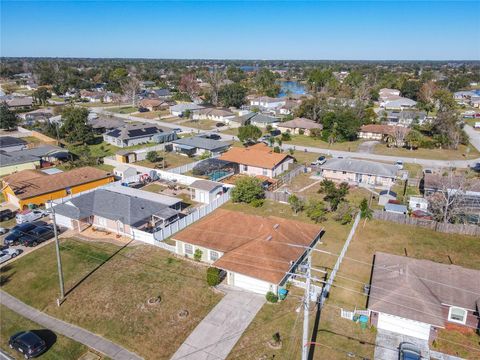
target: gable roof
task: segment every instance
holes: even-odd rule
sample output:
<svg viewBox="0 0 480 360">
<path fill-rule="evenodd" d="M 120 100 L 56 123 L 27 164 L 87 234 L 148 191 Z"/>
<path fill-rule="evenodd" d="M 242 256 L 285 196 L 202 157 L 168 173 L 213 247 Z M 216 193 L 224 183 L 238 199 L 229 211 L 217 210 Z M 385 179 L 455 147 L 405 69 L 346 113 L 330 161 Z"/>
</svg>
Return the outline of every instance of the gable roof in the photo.
<svg viewBox="0 0 480 360">
<path fill-rule="evenodd" d="M 250 276 L 276 284 L 280 283 L 290 269 L 292 261 L 296 262 L 305 252 L 304 248 L 286 245 L 291 244 L 309 246 L 320 236 L 321 228 L 315 225 L 300 222 L 276 217 L 265 217 L 246 214 L 241 212 L 218 209 L 215 212 L 173 236 L 174 240 L 177 240 L 225 253 L 224 255 L 214 263 L 216 267 Z"/>
<path fill-rule="evenodd" d="M 8 152 L 0 152 L 0 167 L 39 161 L 44 157 L 49 156 L 56 157 L 60 159 L 68 158 L 69 150 L 50 145 L 43 145 L 38 147 L 29 149 L 25 149 L 16 151 Z"/>
<path fill-rule="evenodd" d="M 0 149 L 13 146 L 26 145 L 27 143 L 26 141 L 20 138 L 9 136 L 1 136 L 0 139 Z"/>
<path fill-rule="evenodd" d="M 254 146 L 246 147 L 233 147 L 229 150 L 221 155 L 218 159 L 246 165 L 268 169 L 273 169 L 286 159 L 293 158 L 289 155 L 284 153 L 276 153 L 265 144 L 255 144 Z"/>
<path fill-rule="evenodd" d="M 68 202 L 55 206 L 55 212 L 61 215 L 74 219 L 82 219 L 89 216 L 94 215 L 106 218 L 112 220 L 120 220 L 122 223 L 134 226 L 139 226 L 150 219 L 151 215 L 157 215 L 164 218 L 169 218 L 178 214 L 178 211 L 171 209 L 168 205 L 138 197 L 120 193 L 105 189 L 99 189 L 73 198 Z"/>
<path fill-rule="evenodd" d="M 372 175 L 379 176 L 390 177 L 395 178 L 398 171 L 398 168 L 394 165 L 385 164 L 377 162 L 363 160 L 351 159 L 340 159 L 329 159 L 323 166 L 322 164 L 322 169 L 351 172 L 362 174 Z"/>
<path fill-rule="evenodd" d="M 156 134 L 164 132 L 164 130 L 157 126 L 147 123 L 130 123 L 123 126 L 117 128 L 106 133 L 106 135 L 111 137 L 118 138 L 124 140 L 135 138 L 150 137 Z"/>
<path fill-rule="evenodd" d="M 170 107 L 170 111 L 175 112 L 183 112 L 187 110 L 193 110 L 202 109 L 205 107 L 194 103 L 180 103 L 182 104 L 177 104 Z"/>
<path fill-rule="evenodd" d="M 402 126 L 394 125 L 372 124 L 368 124 L 366 125 L 362 125 L 359 132 L 372 133 L 380 134 L 385 135 L 394 135 L 396 131 L 400 131 L 405 132 L 405 134 L 409 133 L 410 129 Z"/>
<path fill-rule="evenodd" d="M 210 139 L 203 137 L 196 136 L 194 137 L 190 137 L 182 138 L 172 141 L 172 143 L 180 145 L 194 148 L 198 148 L 207 150 L 212 151 L 223 148 L 227 148 L 230 144 L 226 142 Z"/>
<path fill-rule="evenodd" d="M 25 199 L 44 194 L 91 182 L 112 177 L 110 173 L 98 169 L 93 167 L 83 167 L 65 172 L 49 175 L 39 171 L 25 170 L 15 173 L 4 178 L 4 184 L 8 184 L 15 194 L 18 199 Z"/>
<path fill-rule="evenodd" d="M 207 115 L 218 116 L 218 117 L 222 116 L 226 117 L 231 116 L 235 116 L 235 114 L 229 110 L 225 109 L 217 108 L 206 108 L 202 109 L 194 110 L 194 113 L 197 113 L 203 115 Z"/>
<path fill-rule="evenodd" d="M 214 182 L 216 181 L 204 180 L 197 180 L 188 186 L 194 189 L 204 190 L 209 192 L 219 187 L 222 187 L 223 185 L 222 183 Z"/>
<path fill-rule="evenodd" d="M 242 124 L 247 123 L 252 123 L 252 122 L 268 124 L 274 123 L 280 121 L 277 118 L 259 113 L 252 112 L 247 114 L 246 114 L 233 119 L 233 120 Z"/>
<path fill-rule="evenodd" d="M 368 305 L 369 310 L 381 312 L 426 323 L 437 326 L 444 326 L 445 322 L 441 304 L 446 304 L 472 310 L 475 310 L 480 298 L 479 292 L 480 286 L 480 271 L 453 265 L 442 264 L 427 260 L 422 260 L 379 252 L 375 254 Z M 455 288 L 441 284 L 454 284 Z M 460 292 L 457 287 L 464 290 Z"/>
</svg>

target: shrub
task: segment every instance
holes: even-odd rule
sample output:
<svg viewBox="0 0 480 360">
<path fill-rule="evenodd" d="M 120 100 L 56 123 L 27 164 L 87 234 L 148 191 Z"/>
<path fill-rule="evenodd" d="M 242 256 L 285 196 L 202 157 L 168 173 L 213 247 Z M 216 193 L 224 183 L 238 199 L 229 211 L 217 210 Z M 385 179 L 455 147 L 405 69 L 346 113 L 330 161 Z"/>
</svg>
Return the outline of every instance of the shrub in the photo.
<svg viewBox="0 0 480 360">
<path fill-rule="evenodd" d="M 202 257 L 203 252 L 201 252 L 203 251 L 197 248 L 194 253 L 194 258 L 196 261 L 200 261 Z"/>
<path fill-rule="evenodd" d="M 250 206 L 251 205 L 256 208 L 262 207 L 264 203 L 264 199 L 254 199 L 254 200 L 250 202 Z"/>
<path fill-rule="evenodd" d="M 158 159 L 158 155 L 156 151 L 149 151 L 146 156 L 146 160 L 147 160 L 153 163 L 157 161 Z"/>
<path fill-rule="evenodd" d="M 321 138 L 322 134 L 322 130 L 317 128 L 315 128 L 310 130 L 310 137 L 317 138 Z"/>
<path fill-rule="evenodd" d="M 304 129 L 299 129 L 299 135 L 304 135 L 305 133 Z"/>
<path fill-rule="evenodd" d="M 275 153 L 281 153 L 281 150 L 279 146 L 275 146 L 273 150 Z"/>
<path fill-rule="evenodd" d="M 215 286 L 219 284 L 221 280 L 220 271 L 220 269 L 213 267 L 209 267 L 207 270 L 207 282 L 209 286 Z"/>
<path fill-rule="evenodd" d="M 277 303 L 278 301 L 278 296 L 272 292 L 270 291 L 268 292 L 267 292 L 266 296 L 266 300 L 271 303 Z"/>
<path fill-rule="evenodd" d="M 291 139 L 291 134 L 289 132 L 285 132 L 281 134 L 281 137 L 282 141 L 290 141 Z"/>
<path fill-rule="evenodd" d="M 252 203 L 253 200 L 264 198 L 264 190 L 260 181 L 260 180 L 254 177 L 245 177 L 241 178 L 235 182 L 235 186 L 231 192 L 232 201 L 237 202 Z"/>
<path fill-rule="evenodd" d="M 272 339 L 275 344 L 276 344 L 280 343 L 281 339 L 280 333 L 278 332 L 277 332 L 273 334 Z"/>
</svg>

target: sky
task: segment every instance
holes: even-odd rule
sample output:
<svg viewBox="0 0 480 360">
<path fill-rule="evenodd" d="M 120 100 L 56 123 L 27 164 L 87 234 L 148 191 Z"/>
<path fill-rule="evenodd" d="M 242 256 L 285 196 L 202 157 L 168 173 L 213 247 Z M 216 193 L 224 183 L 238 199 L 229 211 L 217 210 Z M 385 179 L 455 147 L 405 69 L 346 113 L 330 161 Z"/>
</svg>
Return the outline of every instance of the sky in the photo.
<svg viewBox="0 0 480 360">
<path fill-rule="evenodd" d="M 197 1 L 193 2 L 167 1 L 10 1 L 0 0 L 0 41 L 0 56 L 141 58 L 264 59 L 352 60 L 480 60 L 480 1 L 434 1 L 412 2 L 376 1 L 372 2 L 358 1 L 351 2 L 343 1 L 265 1 L 259 2 L 235 1 Z"/>
</svg>

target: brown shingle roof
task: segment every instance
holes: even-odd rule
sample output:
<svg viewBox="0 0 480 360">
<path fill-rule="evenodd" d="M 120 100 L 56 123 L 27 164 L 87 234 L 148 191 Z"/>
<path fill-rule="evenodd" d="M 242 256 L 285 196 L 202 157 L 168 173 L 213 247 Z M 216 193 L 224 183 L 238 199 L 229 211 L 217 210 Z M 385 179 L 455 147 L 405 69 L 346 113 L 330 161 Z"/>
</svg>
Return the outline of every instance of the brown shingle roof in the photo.
<svg viewBox="0 0 480 360">
<path fill-rule="evenodd" d="M 219 159 L 236 163 L 268 169 L 272 169 L 291 156 L 285 154 L 273 152 L 271 148 L 264 144 L 257 144 L 246 148 L 234 147 L 222 154 Z"/>
<path fill-rule="evenodd" d="M 392 125 L 370 124 L 366 124 L 368 125 L 364 125 L 360 128 L 360 132 L 377 133 L 384 135 L 393 135 L 395 132 L 396 126 Z M 408 128 L 401 127 L 398 129 L 404 130 L 406 134 L 407 133 L 411 130 Z"/>
<path fill-rule="evenodd" d="M 444 326 L 445 321 L 441 304 L 446 304 L 472 310 L 476 310 L 476 305 L 480 298 L 480 271 L 469 269 L 454 265 L 442 264 L 427 260 L 422 260 L 378 252 L 375 255 L 368 309 L 389 314 L 438 326 Z"/>
<path fill-rule="evenodd" d="M 223 256 L 213 264 L 217 267 L 277 284 L 284 278 L 291 266 L 290 261 L 296 262 L 305 252 L 304 248 L 286 245 L 291 244 L 309 246 L 317 238 L 321 230 L 319 226 L 276 217 L 264 217 L 246 214 L 241 212 L 218 209 L 212 214 L 175 235 L 173 239 L 214 250 L 224 252 Z"/>
<path fill-rule="evenodd" d="M 295 119 L 281 123 L 277 126 L 282 127 L 290 128 L 311 129 L 323 129 L 322 125 L 312 120 L 305 118 L 295 118 Z"/>
<path fill-rule="evenodd" d="M 9 185 L 19 199 L 25 199 L 63 189 L 107 178 L 112 176 L 111 174 L 93 167 L 83 167 L 66 172 L 59 173 L 51 175 L 47 175 L 41 172 L 26 170 L 16 173 L 4 178 L 4 183 Z"/>
</svg>

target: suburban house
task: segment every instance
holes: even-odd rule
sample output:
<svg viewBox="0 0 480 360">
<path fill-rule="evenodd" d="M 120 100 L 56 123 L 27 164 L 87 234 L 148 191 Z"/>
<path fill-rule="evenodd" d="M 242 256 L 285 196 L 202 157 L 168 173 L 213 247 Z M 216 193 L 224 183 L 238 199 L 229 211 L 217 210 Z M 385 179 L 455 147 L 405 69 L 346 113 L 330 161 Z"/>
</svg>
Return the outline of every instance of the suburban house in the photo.
<svg viewBox="0 0 480 360">
<path fill-rule="evenodd" d="M 368 303 L 368 309 L 372 311 L 371 316 L 371 322 L 376 328 L 431 341 L 435 339 L 438 329 L 465 327 L 479 328 L 479 307 L 480 271 L 449 264 L 444 264 L 385 253 L 377 252 L 374 259 Z"/>
<path fill-rule="evenodd" d="M 57 224 L 80 232 L 91 226 L 97 229 L 108 231 L 135 239 L 135 229 L 151 233 L 172 223 L 179 219 L 180 214 L 177 209 L 182 200 L 167 196 L 121 186 L 113 186 L 106 189 L 100 189 L 80 195 L 54 207 Z"/>
<path fill-rule="evenodd" d="M 208 204 L 214 200 L 219 197 L 224 193 L 223 184 L 218 182 L 207 180 L 197 180 L 189 185 L 191 192 L 191 199 L 195 201 Z"/>
<path fill-rule="evenodd" d="M 263 128 L 268 127 L 266 126 L 271 125 L 271 126 L 280 122 L 277 118 L 263 114 L 251 112 L 244 115 L 237 117 L 233 118 L 231 124 L 236 123 L 236 126 L 253 125 Z"/>
<path fill-rule="evenodd" d="M 168 103 L 162 100 L 158 99 L 143 99 L 139 101 L 139 107 L 147 109 L 150 111 L 154 111 L 163 109 L 167 109 L 170 105 Z"/>
<path fill-rule="evenodd" d="M 56 163 L 68 160 L 70 158 L 70 154 L 68 150 L 50 145 L 44 145 L 34 148 L 8 152 L 0 151 L 0 176 L 11 174 L 23 170 L 40 168 L 41 167 L 50 166 Z"/>
<path fill-rule="evenodd" d="M 171 93 L 169 89 L 164 88 L 162 89 L 156 89 L 150 90 L 150 94 L 155 97 L 162 99 L 170 99 L 171 97 Z"/>
<path fill-rule="evenodd" d="M 108 131 L 114 130 L 114 129 L 123 127 L 125 125 L 125 121 L 123 119 L 116 117 L 98 114 L 90 113 L 88 119 L 88 123 L 93 129 L 97 134 L 102 134 Z"/>
<path fill-rule="evenodd" d="M 278 176 L 289 169 L 289 168 L 294 162 L 294 158 L 288 154 L 282 153 L 276 153 L 269 147 L 266 144 L 260 143 L 245 148 L 233 147 L 228 151 L 222 154 L 219 159 L 229 162 L 238 164 L 238 168 L 235 173 L 257 176 L 265 176 L 271 178 Z"/>
<path fill-rule="evenodd" d="M 82 90 L 80 92 L 80 98 L 89 101 L 87 102 L 92 102 L 97 103 L 102 102 L 104 94 L 99 92 L 94 91 Z"/>
<path fill-rule="evenodd" d="M 304 135 L 309 136 L 312 129 L 317 129 L 322 130 L 324 126 L 312 120 L 304 118 L 295 118 L 295 119 L 277 124 L 277 129 L 281 131 L 282 133 L 286 132 L 290 132 L 292 134 L 299 134 L 303 132 Z"/>
<path fill-rule="evenodd" d="M 50 175 L 40 171 L 32 170 L 24 170 L 3 178 L 3 193 L 4 197 L 8 202 L 21 209 L 30 205 L 42 205 L 49 201 L 86 191 L 114 181 L 113 175 L 107 172 L 91 167 L 83 167 L 65 172 L 57 173 Z"/>
<path fill-rule="evenodd" d="M 225 151 L 230 147 L 229 143 L 221 141 L 209 139 L 199 136 L 194 137 L 190 137 L 182 138 L 172 141 L 174 151 L 182 155 L 191 156 L 199 156 L 208 152 L 212 155 L 217 155 Z"/>
<path fill-rule="evenodd" d="M 384 110 L 380 110 L 377 115 L 378 120 L 382 121 L 382 122 L 393 126 L 400 125 L 408 127 L 414 123 L 421 125 L 427 121 L 427 113 L 423 111 L 410 110 L 396 111 Z"/>
<path fill-rule="evenodd" d="M 393 125 L 369 124 L 361 126 L 357 136 L 361 139 L 375 140 L 387 142 L 389 138 L 396 138 L 398 134 L 402 134 L 404 138 L 408 133 L 410 129 L 403 126 Z M 403 146 L 403 141 L 400 140 L 401 137 L 398 137 L 397 141 L 399 146 Z"/>
<path fill-rule="evenodd" d="M 221 122 L 228 124 L 231 119 L 235 118 L 236 115 L 229 110 L 225 109 L 213 108 L 203 108 L 205 109 L 193 110 L 192 120 L 205 120 L 205 119 L 214 121 Z"/>
<path fill-rule="evenodd" d="M 256 98 L 250 100 L 250 106 L 253 107 L 257 107 L 263 110 L 270 110 L 275 109 L 282 106 L 286 104 L 286 100 L 283 98 L 275 98 L 265 96 Z"/>
<path fill-rule="evenodd" d="M 285 286 L 290 277 L 289 273 L 294 272 L 305 257 L 307 252 L 306 247 L 314 247 L 320 238 L 322 230 L 318 226 L 276 217 L 264 217 L 246 214 L 241 212 L 218 209 L 210 215 L 172 236 L 176 244 L 176 251 L 178 255 L 193 258 L 196 252 L 201 255 L 201 261 L 226 271 L 226 280 L 229 285 L 260 294 L 265 294 L 270 291 L 277 293 L 279 288 Z"/>
<path fill-rule="evenodd" d="M 106 92 L 103 96 L 103 102 L 106 103 L 120 103 L 124 98 L 124 96 L 120 94 L 112 92 Z"/>
<path fill-rule="evenodd" d="M 9 108 L 13 110 L 19 110 L 28 109 L 32 107 L 33 103 L 33 99 L 32 97 L 22 96 L 23 97 L 17 96 L 19 97 L 12 97 L 6 100 L 6 103 Z"/>
<path fill-rule="evenodd" d="M 47 120 L 53 116 L 54 116 L 53 109 L 49 108 L 43 108 L 35 110 L 25 113 L 19 115 L 19 116 L 24 119 L 23 123 L 29 125 L 31 125 L 37 122 L 44 123 L 49 121 Z"/>
<path fill-rule="evenodd" d="M 400 96 L 396 97 L 391 97 L 381 101 L 380 103 L 380 107 L 391 110 L 400 110 L 412 108 L 416 106 L 417 102 L 413 100 L 403 97 Z"/>
<path fill-rule="evenodd" d="M 379 90 L 379 99 L 385 99 L 393 97 L 397 97 L 400 96 L 400 90 L 395 89 L 383 88 Z"/>
<path fill-rule="evenodd" d="M 191 111 L 203 109 L 205 107 L 194 103 L 180 103 L 182 104 L 177 104 L 170 107 L 170 113 L 175 116 L 183 116 L 183 115 L 187 110 Z"/>
<path fill-rule="evenodd" d="M 24 140 L 20 138 L 9 136 L 3 136 L 1 137 L 0 138 L 0 151 L 5 152 L 10 152 L 22 150 L 27 148 L 27 142 Z"/>
<path fill-rule="evenodd" d="M 150 143 L 148 142 L 163 143 L 177 139 L 177 134 L 168 128 L 161 128 L 155 125 L 148 123 L 130 123 L 123 126 L 107 132 L 103 136 L 104 141 L 118 147 L 127 147 L 136 145 Z"/>
<path fill-rule="evenodd" d="M 358 185 L 364 185 L 378 187 L 390 188 L 395 184 L 398 168 L 394 165 L 390 165 L 377 162 L 353 159 L 345 159 L 335 158 L 327 161 L 321 168 L 320 172 L 321 176 L 327 179 L 339 182 L 343 182 L 352 183 Z"/>
</svg>

